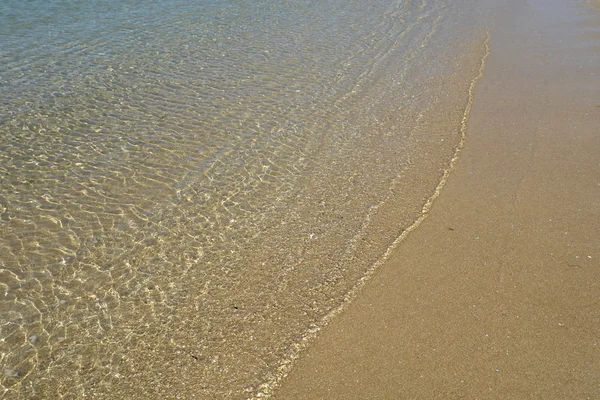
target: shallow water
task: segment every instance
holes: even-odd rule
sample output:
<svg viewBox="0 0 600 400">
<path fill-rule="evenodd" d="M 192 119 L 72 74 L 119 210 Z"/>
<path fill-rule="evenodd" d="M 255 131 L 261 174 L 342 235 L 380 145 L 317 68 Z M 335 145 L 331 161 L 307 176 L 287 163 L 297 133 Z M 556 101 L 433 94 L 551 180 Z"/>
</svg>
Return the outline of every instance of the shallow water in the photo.
<svg viewBox="0 0 600 400">
<path fill-rule="evenodd" d="M 8 398 L 146 398 L 150 396 L 214 398 L 242 398 L 270 392 L 308 333 L 316 331 L 418 214 L 440 178 L 457 145 L 470 82 L 476 75 L 484 38 L 478 4 L 468 1 L 458 6 L 445 1 L 206 1 L 31 1 L 26 3 L 9 0 L 0 4 L 0 367 L 0 390 Z"/>
</svg>

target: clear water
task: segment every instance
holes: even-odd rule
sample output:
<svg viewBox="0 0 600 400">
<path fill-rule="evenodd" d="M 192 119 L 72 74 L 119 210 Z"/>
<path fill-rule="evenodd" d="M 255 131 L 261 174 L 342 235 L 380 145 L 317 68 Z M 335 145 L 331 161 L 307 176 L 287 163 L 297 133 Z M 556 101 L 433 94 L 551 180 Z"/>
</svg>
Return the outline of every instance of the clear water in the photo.
<svg viewBox="0 0 600 400">
<path fill-rule="evenodd" d="M 160 395 L 164 398 L 245 398 L 266 390 L 306 332 L 319 325 L 418 214 L 453 152 L 470 83 L 480 55 L 461 44 L 482 41 L 474 2 L 466 2 L 459 9 L 445 1 L 338 0 L 322 1 L 227 1 L 5 0 L 0 3 L 0 359 L 0 392 L 8 398 L 143 398 Z M 428 152 L 430 163 L 419 162 Z"/>
</svg>

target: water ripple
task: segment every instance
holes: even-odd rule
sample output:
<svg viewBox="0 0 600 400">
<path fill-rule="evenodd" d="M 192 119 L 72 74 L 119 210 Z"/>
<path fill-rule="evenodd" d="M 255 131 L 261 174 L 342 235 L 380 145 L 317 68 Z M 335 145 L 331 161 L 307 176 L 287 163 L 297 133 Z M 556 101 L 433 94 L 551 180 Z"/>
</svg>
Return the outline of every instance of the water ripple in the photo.
<svg viewBox="0 0 600 400">
<path fill-rule="evenodd" d="M 408 223 L 423 200 L 422 192 L 396 194 L 401 176 L 411 164 L 418 132 L 440 115 L 453 115 L 460 122 L 461 101 L 439 100 L 454 81 L 448 78 L 469 64 L 457 62 L 455 67 L 425 68 L 434 59 L 443 63 L 444 20 L 452 15 L 444 1 L 357 1 L 191 2 L 82 2 L 74 0 L 23 3 L 9 0 L 0 5 L 0 81 L 0 289 L 0 392 L 8 398 L 65 398 L 151 395 L 153 375 L 171 366 L 183 369 L 169 381 L 174 387 L 195 378 L 196 392 L 208 397 L 246 397 L 271 378 L 294 343 L 337 304 Z"/>
</svg>

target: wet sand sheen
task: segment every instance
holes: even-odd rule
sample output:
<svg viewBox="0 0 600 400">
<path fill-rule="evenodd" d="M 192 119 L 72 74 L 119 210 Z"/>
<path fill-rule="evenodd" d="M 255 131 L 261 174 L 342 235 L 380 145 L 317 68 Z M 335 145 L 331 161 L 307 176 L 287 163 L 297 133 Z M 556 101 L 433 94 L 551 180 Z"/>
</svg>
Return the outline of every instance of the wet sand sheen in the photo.
<svg viewBox="0 0 600 400">
<path fill-rule="evenodd" d="M 600 313 L 597 304 L 600 288 L 598 266 L 600 242 L 600 165 L 598 161 L 600 117 L 596 98 L 600 85 L 597 75 L 598 47 L 591 34 L 598 25 L 598 14 L 590 14 L 589 4 L 536 1 L 498 5 L 491 26 L 491 51 L 485 73 L 476 90 L 466 144 L 454 171 L 424 222 L 404 240 L 391 257 L 371 279 L 355 301 L 326 328 L 296 364 L 274 397 L 282 399 L 466 398 L 598 398 L 600 351 Z"/>
</svg>

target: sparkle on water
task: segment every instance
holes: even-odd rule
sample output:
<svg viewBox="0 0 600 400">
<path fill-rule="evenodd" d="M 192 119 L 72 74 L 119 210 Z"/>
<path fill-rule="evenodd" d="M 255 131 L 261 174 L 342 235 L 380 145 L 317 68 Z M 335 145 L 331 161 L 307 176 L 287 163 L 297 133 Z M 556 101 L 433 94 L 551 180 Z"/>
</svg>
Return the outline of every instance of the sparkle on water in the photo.
<svg viewBox="0 0 600 400">
<path fill-rule="evenodd" d="M 295 343 L 333 309 L 417 214 L 437 178 L 434 172 L 430 183 L 406 182 L 415 154 L 430 137 L 456 139 L 473 69 L 469 64 L 450 57 L 452 40 L 462 39 L 468 28 L 454 17 L 447 1 L 197 1 L 187 0 L 151 1 L 5 0 L 0 5 L 0 363 L 0 392 L 8 398 L 78 398 L 85 395 L 108 399 L 116 386 L 122 395 L 138 382 L 140 394 L 156 393 L 142 383 L 173 366 L 182 369 L 161 384 L 175 386 L 193 382 L 197 393 L 211 398 L 251 396 L 273 377 Z M 431 167 L 439 173 L 453 147 L 449 141 Z M 442 114 L 449 122 L 441 133 L 432 128 Z M 448 96 L 457 81 L 462 89 L 453 99 Z M 415 187 L 415 192 L 401 192 L 403 187 Z M 455 77 L 465 67 L 465 79 Z"/>
</svg>

